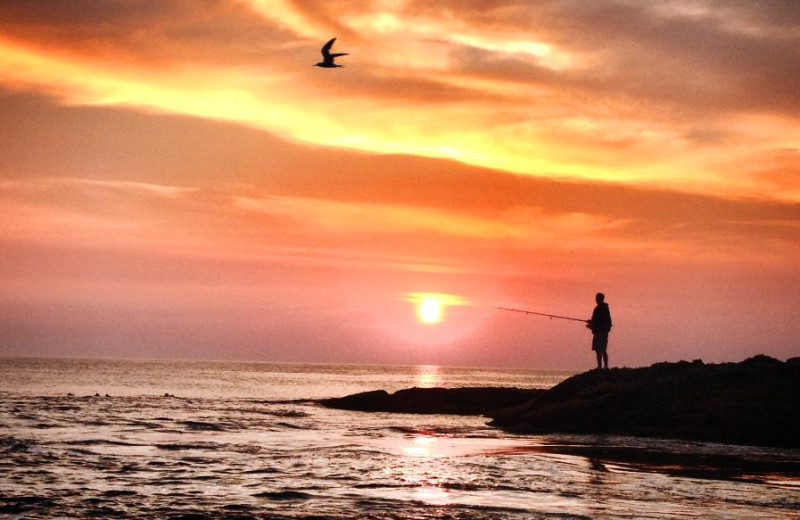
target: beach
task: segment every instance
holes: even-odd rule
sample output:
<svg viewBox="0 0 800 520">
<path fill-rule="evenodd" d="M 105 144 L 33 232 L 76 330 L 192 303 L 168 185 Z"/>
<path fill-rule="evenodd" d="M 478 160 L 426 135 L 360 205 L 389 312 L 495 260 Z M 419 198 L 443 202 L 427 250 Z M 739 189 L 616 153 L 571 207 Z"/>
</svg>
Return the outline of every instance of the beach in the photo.
<svg viewBox="0 0 800 520">
<path fill-rule="evenodd" d="M 324 408 L 316 400 L 379 389 L 391 392 L 410 387 L 486 387 L 550 388 L 573 374 L 566 372 L 499 369 L 201 362 L 0 358 L 0 516 L 9 518 L 330 519 L 429 519 L 645 518 L 774 519 L 800 518 L 800 454 L 797 450 L 607 435 L 516 435 L 488 426 L 486 418 L 477 416 L 365 413 Z"/>
</svg>

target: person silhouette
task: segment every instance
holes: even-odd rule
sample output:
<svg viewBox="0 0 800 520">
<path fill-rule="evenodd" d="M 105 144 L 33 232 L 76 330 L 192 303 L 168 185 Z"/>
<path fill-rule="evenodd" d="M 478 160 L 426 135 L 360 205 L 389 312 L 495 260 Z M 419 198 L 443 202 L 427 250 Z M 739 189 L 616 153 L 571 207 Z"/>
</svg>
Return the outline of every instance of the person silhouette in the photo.
<svg viewBox="0 0 800 520">
<path fill-rule="evenodd" d="M 597 360 L 597 369 L 608 368 L 608 357 L 607 350 L 609 333 L 612 327 L 612 322 L 608 304 L 604 302 L 605 298 L 604 293 L 597 293 L 595 299 L 597 304 L 593 311 L 591 319 L 587 321 L 587 326 L 593 333 L 592 348 L 595 351 Z"/>
</svg>

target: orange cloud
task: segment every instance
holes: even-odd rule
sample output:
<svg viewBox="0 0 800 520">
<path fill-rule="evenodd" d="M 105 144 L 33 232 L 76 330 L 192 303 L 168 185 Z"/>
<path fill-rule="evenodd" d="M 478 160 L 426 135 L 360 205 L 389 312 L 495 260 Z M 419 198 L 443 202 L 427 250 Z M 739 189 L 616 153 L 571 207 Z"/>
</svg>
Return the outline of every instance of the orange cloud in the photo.
<svg viewBox="0 0 800 520">
<path fill-rule="evenodd" d="M 307 143 L 372 152 L 441 158 L 528 175 L 640 184 L 737 197 L 752 194 L 796 200 L 795 192 L 765 189 L 758 176 L 722 164 L 724 158 L 752 156 L 765 140 L 771 147 L 798 148 L 800 140 L 796 95 L 782 87 L 797 67 L 783 33 L 763 18 L 741 24 L 740 6 L 721 13 L 652 6 L 617 6 L 577 13 L 547 2 L 533 9 L 520 3 L 484 6 L 480 11 L 490 23 L 480 22 L 472 8 L 438 1 L 436 7 L 416 4 L 372 6 L 337 4 L 336 10 L 319 3 L 212 2 L 213 19 L 180 3 L 167 2 L 157 8 L 143 6 L 114 11 L 79 3 L 80 16 L 59 11 L 45 13 L 34 24 L 15 1 L 4 6 L 6 34 L 0 41 L 0 82 L 53 93 L 70 103 L 120 106 L 234 122 Z M 320 71 L 313 68 L 322 41 L 340 29 L 339 51 L 351 52 L 344 70 Z M 701 46 L 686 47 L 686 34 L 700 41 L 715 41 L 716 55 Z M 118 28 L 112 32 L 85 21 L 94 17 Z M 722 19 L 719 25 L 700 28 L 696 19 Z M 141 39 L 148 32 L 159 44 L 149 48 Z M 565 37 L 562 24 L 568 22 L 578 28 Z M 780 126 L 757 122 L 781 118 Z M 767 79 L 756 81 L 752 68 Z M 155 22 L 167 19 L 166 30 Z"/>
</svg>

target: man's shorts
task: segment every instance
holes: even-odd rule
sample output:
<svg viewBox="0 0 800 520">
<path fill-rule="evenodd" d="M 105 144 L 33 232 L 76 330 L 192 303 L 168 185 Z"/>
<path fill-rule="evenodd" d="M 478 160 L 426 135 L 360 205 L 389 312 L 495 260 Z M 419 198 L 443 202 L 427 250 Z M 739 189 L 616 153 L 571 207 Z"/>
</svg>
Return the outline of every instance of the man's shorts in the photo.
<svg viewBox="0 0 800 520">
<path fill-rule="evenodd" d="M 592 346 L 592 350 L 602 354 L 606 352 L 608 343 L 608 333 L 596 333 L 593 335 Z"/>
</svg>

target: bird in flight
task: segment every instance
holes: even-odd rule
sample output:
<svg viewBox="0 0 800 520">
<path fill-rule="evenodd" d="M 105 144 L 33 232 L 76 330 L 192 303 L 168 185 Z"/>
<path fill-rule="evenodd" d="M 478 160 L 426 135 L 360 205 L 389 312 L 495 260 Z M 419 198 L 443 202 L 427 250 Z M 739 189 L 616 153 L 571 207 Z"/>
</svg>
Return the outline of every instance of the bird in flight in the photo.
<svg viewBox="0 0 800 520">
<path fill-rule="evenodd" d="M 331 53 L 330 50 L 336 39 L 335 37 L 329 41 L 322 47 L 321 52 L 324 60 L 314 65 L 319 67 L 326 68 L 340 68 L 345 66 L 334 63 L 336 57 L 348 55 L 348 53 Z"/>
</svg>

